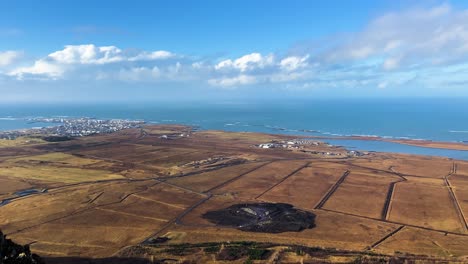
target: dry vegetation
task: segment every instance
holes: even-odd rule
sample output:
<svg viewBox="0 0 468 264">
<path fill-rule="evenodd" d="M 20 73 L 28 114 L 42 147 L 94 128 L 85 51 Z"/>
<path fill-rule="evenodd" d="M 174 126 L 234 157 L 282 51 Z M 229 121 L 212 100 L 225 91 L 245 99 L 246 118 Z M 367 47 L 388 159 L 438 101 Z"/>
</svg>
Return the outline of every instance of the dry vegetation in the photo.
<svg viewBox="0 0 468 264">
<path fill-rule="evenodd" d="M 15 147 L 29 145 L 45 143 L 45 141 L 39 138 L 21 137 L 19 137 L 13 140 L 1 139 L 0 140 L 0 148 L 11 147 Z"/>
<path fill-rule="evenodd" d="M 253 259 L 259 263 L 279 258 L 284 261 L 355 261 L 358 256 L 406 254 L 428 255 L 432 258 L 461 260 L 468 255 L 466 222 L 468 213 L 468 163 L 441 158 L 430 158 L 406 155 L 373 153 L 362 157 L 335 159 L 294 151 L 279 149 L 258 149 L 253 144 L 290 138 L 278 136 L 254 133 L 231 133 L 216 131 L 192 132 L 189 127 L 164 125 L 123 131 L 110 135 L 92 136 L 65 142 L 49 143 L 26 142 L 19 146 L 10 141 L 0 151 L 0 200 L 9 200 L 0 207 L 0 227 L 8 236 L 22 244 L 31 243 L 32 250 L 47 258 L 52 263 L 67 263 L 67 257 L 89 258 L 119 256 L 158 258 L 175 256 L 155 249 L 186 243 L 202 243 L 201 248 L 189 249 L 200 263 L 226 257 L 226 252 L 217 247 L 207 249 L 204 243 L 233 241 L 252 241 L 277 244 L 266 259 Z M 316 215 L 316 227 L 302 231 L 273 234 L 247 232 L 214 225 L 201 217 L 208 211 L 221 209 L 235 204 L 261 201 L 291 204 L 298 208 L 312 212 Z M 294 251 L 292 245 L 312 247 L 335 248 L 359 253 L 344 256 L 329 250 L 326 258 Z M 163 244 L 128 248 L 159 237 L 165 237 Z M 255 251 L 248 251 L 236 261 L 243 264 Z M 23 196 L 17 192 L 32 189 L 42 191 Z M 427 257 L 413 256 L 413 260 L 422 261 Z M 177 135 L 172 139 L 165 139 L 162 135 Z"/>
</svg>

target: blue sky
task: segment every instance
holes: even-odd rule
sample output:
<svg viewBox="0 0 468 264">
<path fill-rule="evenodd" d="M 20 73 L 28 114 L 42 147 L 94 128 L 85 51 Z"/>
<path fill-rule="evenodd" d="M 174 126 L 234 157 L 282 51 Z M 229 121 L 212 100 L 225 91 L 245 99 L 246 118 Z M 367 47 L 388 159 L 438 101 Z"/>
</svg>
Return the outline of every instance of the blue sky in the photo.
<svg viewBox="0 0 468 264">
<path fill-rule="evenodd" d="M 468 63 L 468 3 L 464 1 L 219 1 L 39 1 L 5 0 L 0 2 L 0 101 L 81 101 L 143 100 L 243 98 L 346 97 L 435 97 L 468 96 Z"/>
</svg>

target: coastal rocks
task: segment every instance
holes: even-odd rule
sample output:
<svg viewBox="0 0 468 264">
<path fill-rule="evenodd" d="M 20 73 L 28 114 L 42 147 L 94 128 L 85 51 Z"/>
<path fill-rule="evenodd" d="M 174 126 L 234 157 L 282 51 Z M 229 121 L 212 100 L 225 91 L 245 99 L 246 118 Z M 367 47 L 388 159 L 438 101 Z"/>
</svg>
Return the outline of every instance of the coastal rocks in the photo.
<svg viewBox="0 0 468 264">
<path fill-rule="evenodd" d="M 23 246 L 16 244 L 9 239 L 7 239 L 5 235 L 0 231 L 0 264 L 45 264 L 38 255 L 32 254 L 28 246 Z"/>
<path fill-rule="evenodd" d="M 217 225 L 220 226 L 234 227 L 244 231 L 271 233 L 292 232 L 296 232 L 315 227 L 315 214 L 305 211 L 293 208 L 293 206 L 289 204 L 279 203 L 254 203 L 250 204 L 236 204 L 224 209 L 208 212 L 203 215 L 204 218 Z"/>
</svg>

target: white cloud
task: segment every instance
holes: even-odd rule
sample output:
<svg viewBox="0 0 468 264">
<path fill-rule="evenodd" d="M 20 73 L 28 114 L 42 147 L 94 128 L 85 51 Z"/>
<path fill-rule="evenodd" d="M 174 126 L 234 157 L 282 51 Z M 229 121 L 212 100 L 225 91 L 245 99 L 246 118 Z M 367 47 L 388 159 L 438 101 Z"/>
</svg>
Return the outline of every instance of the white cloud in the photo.
<svg viewBox="0 0 468 264">
<path fill-rule="evenodd" d="M 86 45 L 68 45 L 62 50 L 54 52 L 48 55 L 48 58 L 60 64 L 104 64 L 125 61 L 134 61 L 157 60 L 166 59 L 176 56 L 173 53 L 166 51 L 140 52 L 135 55 L 131 55 L 120 49 L 114 46 L 105 46 L 99 47 L 92 44 Z"/>
<path fill-rule="evenodd" d="M 264 56 L 259 53 L 252 53 L 243 56 L 234 60 L 234 61 L 230 59 L 219 62 L 215 67 L 216 70 L 225 70 L 234 69 L 238 70 L 242 72 L 258 69 L 262 69 L 268 66 L 273 65 L 274 61 L 274 56 L 271 54 Z"/>
<path fill-rule="evenodd" d="M 380 89 L 384 89 L 388 86 L 388 82 L 384 81 L 382 82 L 380 82 L 377 87 Z"/>
<path fill-rule="evenodd" d="M 383 64 L 383 68 L 386 70 L 392 70 L 396 69 L 399 65 L 400 61 L 400 58 L 396 57 L 394 58 L 389 58 L 385 60 Z"/>
<path fill-rule="evenodd" d="M 12 70 L 8 75 L 15 76 L 19 79 L 23 79 L 27 76 L 39 75 L 39 77 L 49 77 L 52 79 L 56 79 L 62 75 L 65 71 L 65 68 L 55 64 L 42 60 L 37 60 L 33 66 L 27 67 L 22 67 Z"/>
<path fill-rule="evenodd" d="M 176 55 L 170 52 L 160 50 L 162 51 L 147 52 L 143 52 L 133 57 L 130 57 L 129 60 L 131 61 L 135 61 L 154 60 L 162 60 L 172 58 L 176 56 Z"/>
<path fill-rule="evenodd" d="M 264 54 L 257 52 L 229 58 L 198 58 L 161 50 L 147 51 L 122 49 L 116 46 L 76 45 L 69 45 L 44 57 L 28 63 L 12 64 L 11 54 L 0 53 L 0 65 L 9 65 L 4 71 L 19 79 L 34 78 L 82 80 L 109 80 L 135 82 L 162 81 L 183 83 L 188 85 L 201 86 L 208 84 L 217 87 L 235 87 L 268 84 L 261 87 L 290 87 L 336 89 L 348 87 L 355 89 L 362 87 L 383 88 L 393 88 L 410 84 L 425 87 L 446 83 L 453 77 L 457 83 L 468 83 L 468 66 L 463 64 L 468 58 L 468 10 L 455 10 L 449 5 L 442 5 L 429 8 L 412 9 L 384 14 L 370 21 L 361 31 L 338 37 L 336 41 L 320 49 L 311 48 L 306 51 L 289 51 L 286 56 L 281 53 L 273 54 Z M 443 72 L 448 66 L 455 70 L 457 65 L 461 69 L 457 72 Z"/>
<path fill-rule="evenodd" d="M 142 51 L 135 54 L 120 49 L 115 46 L 96 46 L 91 43 L 86 45 L 67 45 L 64 49 L 50 53 L 47 57 L 35 61 L 32 66 L 19 67 L 10 71 L 8 75 L 17 76 L 23 78 L 28 75 L 34 75 L 49 76 L 53 79 L 59 78 L 68 71 L 78 70 L 84 68 L 88 65 L 102 65 L 104 68 L 106 64 L 112 64 L 134 62 L 163 60 L 175 57 L 175 54 L 167 51 L 154 51 L 152 52 Z M 100 72 L 100 78 L 105 75 Z"/>
<path fill-rule="evenodd" d="M 157 79 L 161 77 L 161 73 L 160 69 L 156 66 L 155 66 L 151 68 L 142 67 L 138 67 L 129 69 L 121 69 L 118 75 L 118 79 L 124 81 L 144 81 L 148 80 Z"/>
<path fill-rule="evenodd" d="M 298 69 L 307 67 L 308 65 L 307 59 L 309 58 L 309 55 L 308 55 L 301 57 L 293 56 L 287 57 L 281 60 L 280 63 L 280 67 L 285 70 L 288 71 L 294 71 Z"/>
<path fill-rule="evenodd" d="M 121 50 L 114 46 L 108 46 L 98 47 L 94 45 L 90 44 L 91 45 L 80 45 L 76 46 L 70 45 L 67 46 L 62 50 L 54 52 L 48 55 L 49 59 L 59 64 L 103 64 L 116 62 L 121 61 L 125 58 L 121 55 L 123 55 Z"/>
<path fill-rule="evenodd" d="M 468 58 L 468 10 L 455 10 L 447 4 L 429 8 L 410 9 L 399 12 L 388 13 L 373 20 L 360 32 L 351 35 L 339 48 L 330 50 L 325 57 L 328 61 L 337 62 L 342 62 L 346 60 L 360 60 L 383 56 L 400 56 L 399 62 L 406 65 L 415 62 L 430 64 L 450 63 Z M 387 63 L 393 64 L 394 60 Z"/>
<path fill-rule="evenodd" d="M 0 67 L 3 67 L 11 65 L 13 63 L 20 58 L 23 54 L 22 52 L 18 51 L 0 51 Z"/>
<path fill-rule="evenodd" d="M 233 87 L 241 85 L 249 85 L 253 84 L 257 82 L 256 78 L 252 76 L 241 74 L 243 75 L 236 76 L 236 77 L 212 79 L 208 80 L 208 83 L 213 86 L 228 87 Z"/>
</svg>

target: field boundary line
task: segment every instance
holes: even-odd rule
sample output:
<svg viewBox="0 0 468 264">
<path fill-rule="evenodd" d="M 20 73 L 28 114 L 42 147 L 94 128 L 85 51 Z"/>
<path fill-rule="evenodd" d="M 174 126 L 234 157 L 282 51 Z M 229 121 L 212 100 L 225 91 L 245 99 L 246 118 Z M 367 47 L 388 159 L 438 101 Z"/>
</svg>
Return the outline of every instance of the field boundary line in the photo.
<svg viewBox="0 0 468 264">
<path fill-rule="evenodd" d="M 171 183 L 166 180 L 161 180 L 157 178 L 155 178 L 153 179 L 159 182 L 159 183 L 168 185 L 177 189 L 178 189 L 193 193 L 203 196 L 206 196 L 206 193 L 199 192 L 182 186 Z"/>
<path fill-rule="evenodd" d="M 405 223 L 397 222 L 389 220 L 383 220 L 379 218 L 374 218 L 355 214 L 338 211 L 329 209 L 321 208 L 317 209 L 319 210 L 339 214 L 351 216 L 375 221 L 386 223 L 399 225 L 403 225 L 405 226 L 419 229 L 447 234 L 456 235 L 461 236 L 468 237 L 468 234 L 463 233 L 459 233 L 451 231 L 436 229 L 419 226 Z"/>
<path fill-rule="evenodd" d="M 120 204 L 124 202 L 127 198 L 134 194 L 141 192 L 143 192 L 156 185 L 160 183 L 158 181 L 150 186 L 145 186 L 145 190 L 136 190 L 133 192 L 128 194 L 123 197 L 118 201 L 111 202 L 106 204 L 92 206 L 84 208 L 79 208 L 73 211 L 66 215 L 60 216 L 56 218 L 44 221 L 44 222 L 39 223 L 29 226 L 24 227 L 7 234 L 8 235 L 12 235 L 24 232 L 26 230 L 27 230 L 38 227 L 42 225 L 53 223 L 53 222 L 61 220 L 84 213 L 91 210 L 94 210 L 100 207 L 103 207 L 116 204 Z"/>
<path fill-rule="evenodd" d="M 338 188 L 344 181 L 351 172 L 352 171 L 346 170 L 343 174 L 327 192 L 321 199 L 314 207 L 314 209 L 321 209 L 328 200 L 334 193 Z"/>
<path fill-rule="evenodd" d="M 132 195 L 132 196 L 142 200 L 144 200 L 152 202 L 163 205 L 174 208 L 181 209 L 185 209 L 185 207 L 176 205 L 175 204 L 171 204 L 161 201 L 156 200 L 141 196 L 137 194 Z"/>
<path fill-rule="evenodd" d="M 213 197 L 214 196 L 210 193 L 204 198 L 198 201 L 194 204 L 182 212 L 174 218 L 170 220 L 165 224 L 158 230 L 145 238 L 140 244 L 145 244 L 150 239 L 158 235 L 165 230 L 175 223 L 175 224 L 184 225 L 181 221 L 182 218 L 199 206 L 207 201 Z"/>
<path fill-rule="evenodd" d="M 389 238 L 393 236 L 400 231 L 406 226 L 404 225 L 402 225 L 400 226 L 383 237 L 365 249 L 369 250 L 373 249 L 377 247 L 384 242 Z"/>
<path fill-rule="evenodd" d="M 210 193 L 215 190 L 223 187 L 230 184 L 231 183 L 238 180 L 244 176 L 253 172 L 268 165 L 276 161 L 272 161 L 264 163 L 263 164 L 245 172 L 226 181 L 211 188 L 203 192 L 206 193 Z"/>
<path fill-rule="evenodd" d="M 214 167 L 214 168 L 200 170 L 198 171 L 186 172 L 188 173 L 178 175 L 168 176 L 159 177 L 159 179 L 164 180 L 168 180 L 172 179 L 188 177 L 205 173 L 207 173 L 223 169 L 242 165 L 249 164 L 249 163 L 242 163 L 244 164 L 231 165 Z M 251 162 L 250 164 L 260 163 L 264 163 L 266 161 L 254 161 L 256 162 Z"/>
<path fill-rule="evenodd" d="M 450 198 L 455 209 L 460 222 L 464 232 L 467 233 L 468 231 L 468 224 L 466 220 L 466 218 L 462 209 L 459 203 L 455 193 L 453 190 L 453 186 L 451 184 L 449 180 L 449 177 L 456 173 L 457 169 L 457 167 L 456 163 L 453 163 L 452 167 L 448 175 L 444 176 L 444 181 L 447 188 L 449 192 Z"/>
<path fill-rule="evenodd" d="M 94 209 L 98 210 L 105 211 L 107 212 L 119 214 L 133 217 L 147 219 L 156 221 L 161 222 L 166 222 L 169 220 L 165 219 L 157 218 L 144 216 L 136 214 L 129 213 L 122 211 L 115 210 L 107 208 L 101 208 L 99 207 Z"/>
<path fill-rule="evenodd" d="M 434 245 L 438 247 L 445 252 L 448 256 L 452 255 L 452 253 L 447 249 L 440 245 L 437 241 L 433 240 L 430 241 L 434 244 Z"/>
<path fill-rule="evenodd" d="M 313 162 L 307 162 L 307 163 L 296 169 L 290 173 L 286 176 L 282 178 L 279 182 L 270 187 L 266 190 L 257 196 L 256 195 L 255 199 L 259 199 L 262 196 L 276 187 L 285 181 L 289 178 L 305 168 L 309 167 L 312 163 Z"/>
<path fill-rule="evenodd" d="M 104 194 L 104 190 L 103 192 L 101 192 L 95 197 L 91 199 L 88 203 L 88 204 L 92 204 L 93 203 L 98 199 Z"/>
<path fill-rule="evenodd" d="M 381 217 L 384 220 L 388 220 L 389 218 L 392 207 L 392 203 L 395 193 L 396 188 L 398 183 L 401 183 L 406 181 L 408 181 L 404 178 L 400 180 L 395 182 L 391 182 L 389 186 L 385 202 L 382 212 Z"/>
</svg>

